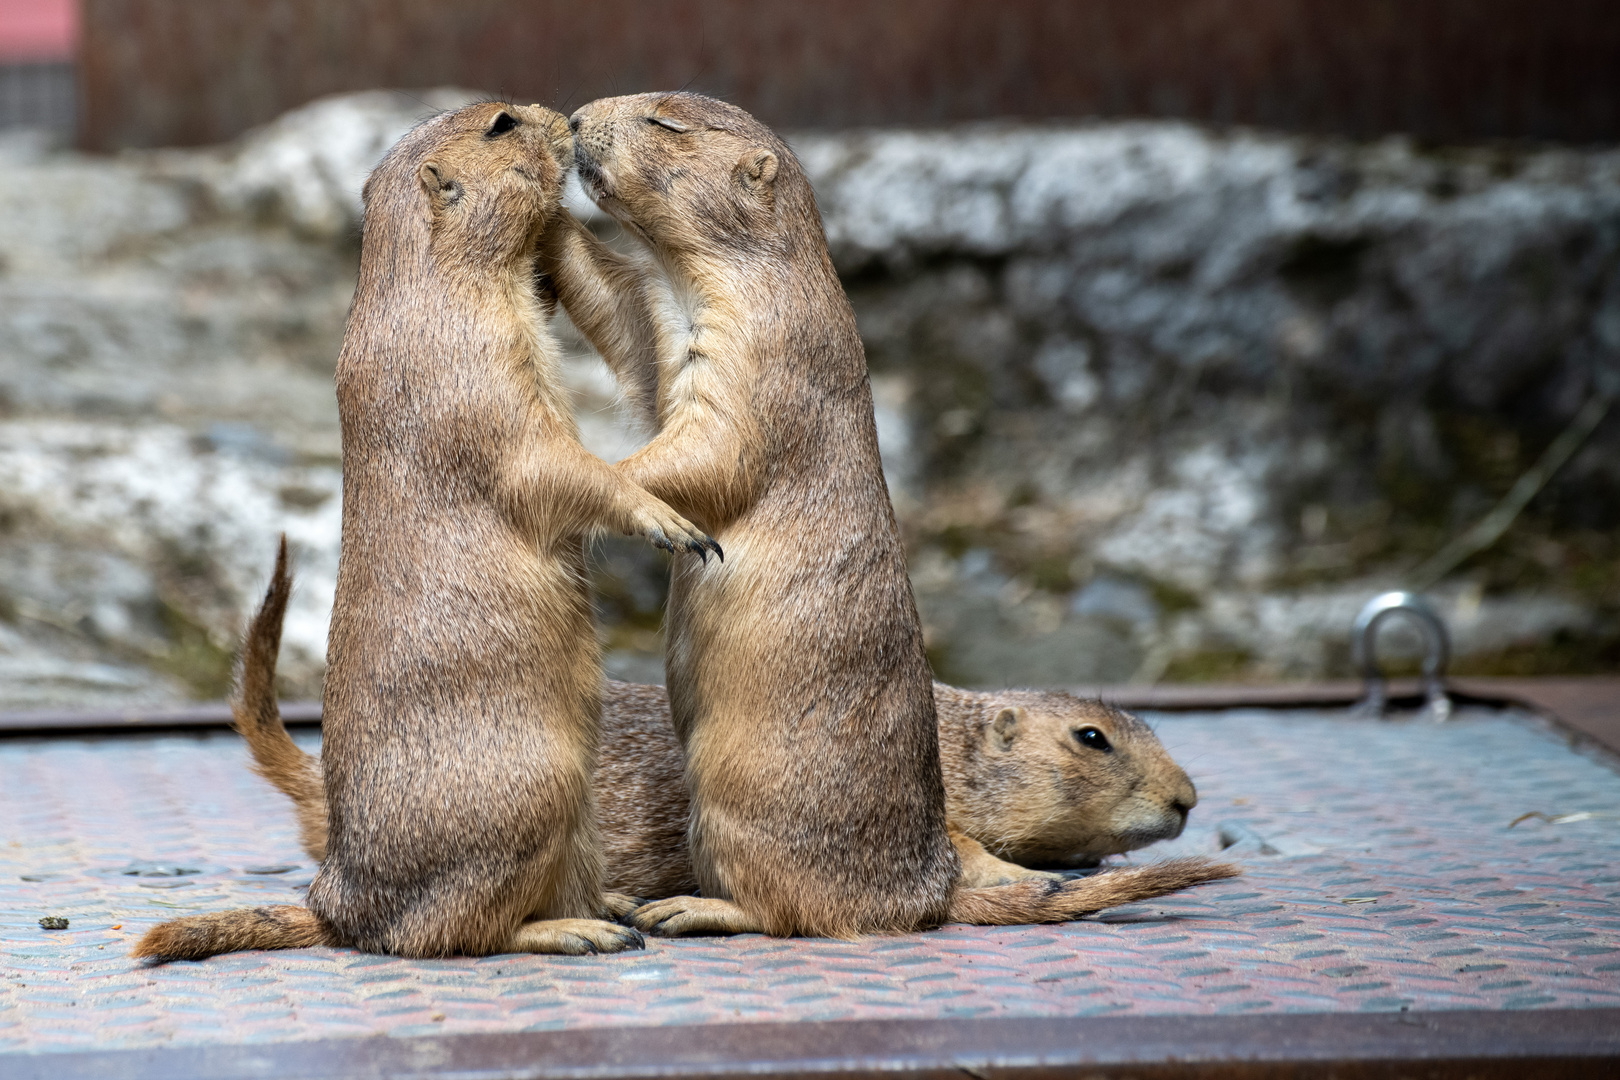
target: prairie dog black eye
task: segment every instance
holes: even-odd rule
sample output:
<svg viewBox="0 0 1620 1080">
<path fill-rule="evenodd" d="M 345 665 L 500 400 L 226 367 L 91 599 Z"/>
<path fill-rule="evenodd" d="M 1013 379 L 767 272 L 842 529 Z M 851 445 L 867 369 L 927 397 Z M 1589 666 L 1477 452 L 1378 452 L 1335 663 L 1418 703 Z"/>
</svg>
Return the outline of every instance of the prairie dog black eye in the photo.
<svg viewBox="0 0 1620 1080">
<path fill-rule="evenodd" d="M 496 116 L 487 130 L 485 137 L 490 138 L 498 137 L 512 130 L 518 126 L 519 121 L 508 113 L 503 111 Z"/>
<path fill-rule="evenodd" d="M 689 130 L 687 125 L 672 118 L 660 116 L 648 116 L 647 122 L 674 132 L 683 133 Z"/>
<path fill-rule="evenodd" d="M 1110 743 L 1102 731 L 1094 727 L 1086 727 L 1074 730 L 1074 737 L 1082 746 L 1103 752 L 1111 752 L 1112 748 Z"/>
</svg>

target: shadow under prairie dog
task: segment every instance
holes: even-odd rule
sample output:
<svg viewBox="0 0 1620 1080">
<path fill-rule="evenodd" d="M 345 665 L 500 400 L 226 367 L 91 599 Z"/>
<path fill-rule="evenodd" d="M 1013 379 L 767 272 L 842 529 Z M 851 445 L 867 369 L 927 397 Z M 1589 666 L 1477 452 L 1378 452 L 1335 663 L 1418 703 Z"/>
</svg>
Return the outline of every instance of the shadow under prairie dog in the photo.
<svg viewBox="0 0 1620 1080">
<path fill-rule="evenodd" d="M 324 796 L 331 815 L 324 861 L 302 907 L 262 908 L 187 917 L 156 927 L 137 944 L 136 956 L 193 959 L 237 949 L 329 944 L 412 957 L 521 951 L 582 953 L 639 947 L 639 935 L 602 918 L 601 857 L 590 786 L 597 747 L 601 670 L 585 571 L 583 533 L 605 527 L 700 551 L 713 542 L 671 509 L 582 448 L 556 369 L 558 350 L 534 292 L 533 247 L 558 214 L 569 135 L 558 113 L 491 101 L 429 119 L 399 141 L 367 180 L 360 274 L 335 377 L 343 438 L 343 527 L 325 687 Z M 276 642 L 262 631 L 246 652 L 236 712 L 264 705 Z M 285 605 L 284 546 L 265 611 Z"/>
<path fill-rule="evenodd" d="M 668 600 L 666 668 L 674 728 L 685 749 L 690 808 L 689 849 L 702 897 L 676 897 L 645 906 L 632 916 L 637 927 L 662 934 L 755 931 L 844 937 L 963 921 L 997 924 L 1058 920 L 1237 873 L 1196 859 L 1104 873 L 1079 883 L 1035 878 L 987 888 L 966 888 L 958 848 L 977 859 L 976 842 L 948 828 L 931 681 L 897 527 L 880 468 L 869 379 L 852 310 L 832 265 L 811 187 L 790 148 L 745 111 L 687 92 L 599 99 L 570 117 L 580 178 L 597 203 L 643 243 L 637 257 L 617 256 L 569 218 L 544 238 L 542 262 L 574 324 L 591 340 L 658 433 L 618 468 L 716 535 L 734 556 L 726 562 L 676 567 Z"/>
</svg>

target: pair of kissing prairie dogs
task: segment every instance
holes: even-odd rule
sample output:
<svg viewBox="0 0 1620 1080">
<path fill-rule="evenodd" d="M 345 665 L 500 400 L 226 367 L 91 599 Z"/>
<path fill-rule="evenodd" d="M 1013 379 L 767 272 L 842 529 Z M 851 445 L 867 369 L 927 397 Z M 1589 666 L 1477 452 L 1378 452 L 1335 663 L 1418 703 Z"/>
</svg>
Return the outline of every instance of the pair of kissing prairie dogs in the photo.
<svg viewBox="0 0 1620 1080">
<path fill-rule="evenodd" d="M 319 768 L 284 738 L 272 691 L 286 561 L 248 637 L 235 705 L 239 724 L 285 766 L 278 781 L 300 804 L 307 846 L 325 856 L 303 906 L 276 906 L 192 916 L 156 926 L 137 944 L 136 956 L 193 959 L 240 949 L 337 945 L 413 957 L 510 952 L 609 952 L 642 945 L 640 932 L 851 936 L 964 922 L 999 925 L 1060 920 L 1236 874 L 1234 867 L 1189 858 L 1069 880 L 1001 864 L 948 813 L 932 680 L 878 453 L 869 380 L 852 310 L 832 266 L 811 188 L 791 149 L 743 110 L 696 94 L 660 93 L 597 100 L 568 118 L 539 106 L 486 102 L 429 119 L 397 143 L 367 180 L 360 275 L 337 368 L 344 474 L 342 545 L 328 649 Z M 676 558 L 666 618 L 669 722 L 681 748 L 685 816 L 679 885 L 701 891 L 640 902 L 605 890 L 602 826 L 593 792 L 604 687 L 587 586 L 584 536 L 613 528 L 701 558 Z M 547 324 L 559 301 L 656 433 L 644 449 L 610 466 L 580 446 Z M 611 252 L 561 208 L 562 180 L 572 164 L 596 202 L 642 243 L 634 258 Z"/>
</svg>

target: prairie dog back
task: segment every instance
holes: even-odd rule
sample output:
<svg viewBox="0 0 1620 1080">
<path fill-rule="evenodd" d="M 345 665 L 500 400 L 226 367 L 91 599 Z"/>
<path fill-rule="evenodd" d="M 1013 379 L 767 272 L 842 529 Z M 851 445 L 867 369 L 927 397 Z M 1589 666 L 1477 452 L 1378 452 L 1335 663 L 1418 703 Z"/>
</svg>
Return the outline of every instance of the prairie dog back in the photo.
<svg viewBox="0 0 1620 1080">
<path fill-rule="evenodd" d="M 691 810 L 689 848 L 703 897 L 680 913 L 679 927 L 842 936 L 931 926 L 944 920 L 960 867 L 946 825 L 931 680 L 896 524 L 881 471 L 866 361 L 852 310 L 831 263 L 811 187 L 792 151 L 766 127 L 735 106 L 679 92 L 607 99 L 582 107 L 571 119 L 580 178 L 600 205 L 648 245 L 639 262 L 615 257 L 580 229 L 562 229 L 547 242 L 545 264 L 571 318 L 647 408 L 659 429 L 651 443 L 619 464 L 626 474 L 712 531 L 728 551 L 727 563 L 677 569 L 668 607 L 666 670 L 675 731 L 685 747 Z"/>
</svg>

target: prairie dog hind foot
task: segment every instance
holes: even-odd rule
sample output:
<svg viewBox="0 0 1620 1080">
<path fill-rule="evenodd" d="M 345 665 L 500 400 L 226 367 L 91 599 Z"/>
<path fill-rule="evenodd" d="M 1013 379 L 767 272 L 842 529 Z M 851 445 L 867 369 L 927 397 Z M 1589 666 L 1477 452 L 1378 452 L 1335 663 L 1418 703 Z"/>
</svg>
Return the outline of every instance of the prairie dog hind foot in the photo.
<svg viewBox="0 0 1620 1080">
<path fill-rule="evenodd" d="M 612 922 L 590 919 L 552 919 L 529 922 L 519 927 L 502 951 L 575 955 L 605 954 L 645 948 L 645 938 L 635 929 Z"/>
<path fill-rule="evenodd" d="M 642 898 L 619 892 L 605 892 L 602 898 L 602 915 L 605 920 L 621 922 L 647 901 Z"/>
<path fill-rule="evenodd" d="M 731 901 L 687 896 L 678 896 L 643 905 L 630 916 L 630 922 L 638 929 L 655 936 L 670 937 L 693 935 L 722 935 L 746 933 L 765 933 L 765 927 L 753 916 Z"/>
<path fill-rule="evenodd" d="M 954 828 L 948 828 L 949 835 L 958 853 L 962 870 L 958 886 L 964 888 L 978 888 L 1004 885 L 1019 881 L 1033 880 L 1061 881 L 1067 879 L 1065 874 L 1030 869 L 1001 859 L 993 855 L 977 840 Z"/>
</svg>

